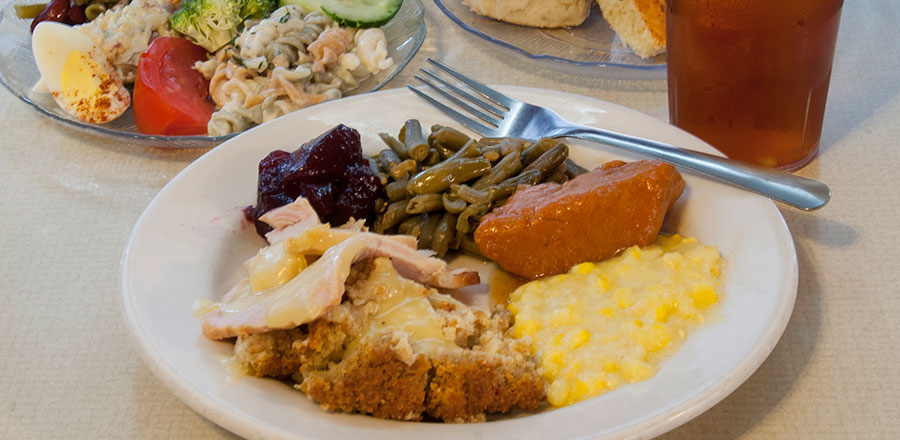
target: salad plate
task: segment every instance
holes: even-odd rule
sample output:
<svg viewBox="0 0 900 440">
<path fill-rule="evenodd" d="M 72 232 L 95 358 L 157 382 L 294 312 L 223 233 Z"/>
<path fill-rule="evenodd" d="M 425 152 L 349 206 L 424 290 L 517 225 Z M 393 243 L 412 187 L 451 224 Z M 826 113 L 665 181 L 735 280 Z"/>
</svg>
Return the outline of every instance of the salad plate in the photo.
<svg viewBox="0 0 900 440">
<path fill-rule="evenodd" d="M 696 238 L 705 244 L 717 246 L 723 257 L 723 293 L 714 317 L 689 336 L 681 348 L 663 361 L 656 375 L 645 381 L 631 384 L 570 406 L 491 417 L 486 423 L 456 424 L 399 422 L 360 415 L 327 412 L 287 384 L 275 380 L 250 377 L 234 379 L 222 362 L 232 355 L 233 344 L 206 339 L 192 310 L 196 301 L 218 299 L 238 279 L 243 261 L 255 254 L 263 242 L 242 215 L 242 208 L 255 202 L 258 161 L 274 149 L 293 150 L 341 122 L 360 131 L 365 152 L 372 154 L 384 148 L 376 133 L 394 130 L 412 116 L 427 126 L 435 123 L 456 126 L 451 120 L 403 88 L 346 98 L 301 110 L 244 132 L 195 160 L 161 190 L 138 219 L 120 262 L 121 304 L 125 321 L 144 361 L 165 386 L 197 412 L 236 434 L 250 438 L 285 439 L 365 438 L 370 439 L 533 438 L 649 438 L 669 430 L 693 418 L 727 396 L 756 370 L 778 342 L 792 312 L 797 286 L 797 261 L 791 235 L 777 207 L 768 199 L 684 172 L 687 188 L 667 218 L 664 230 Z M 616 105 L 586 97 L 540 89 L 517 87 L 496 87 L 512 97 L 557 110 L 564 117 L 578 123 L 596 125 L 716 154 L 714 149 L 693 136 L 652 117 Z M 641 159 L 578 141 L 570 142 L 571 159 L 588 168 L 612 159 L 635 160 Z M 494 265 L 462 256 L 451 263 L 479 269 L 485 280 Z M 485 304 L 488 286 L 482 284 L 466 301 Z"/>
<path fill-rule="evenodd" d="M 549 29 L 524 26 L 500 21 L 476 14 L 459 0 L 435 0 L 435 4 L 457 25 L 487 41 L 505 48 L 545 67 L 593 76 L 602 75 L 612 69 L 631 70 L 633 75 L 644 77 L 664 75 L 667 56 L 663 53 L 644 60 L 625 45 L 604 19 L 598 6 L 594 3 L 590 15 L 585 22 L 576 27 Z"/>
<path fill-rule="evenodd" d="M 87 123 L 68 114 L 57 105 L 50 94 L 36 92 L 32 90 L 40 77 L 32 52 L 30 25 L 32 20 L 18 18 L 14 10 L 15 4 L 33 3 L 26 0 L 15 0 L 6 4 L 0 11 L 0 82 L 11 92 L 45 116 L 65 125 L 87 132 L 130 143 L 156 147 L 189 148 L 210 148 L 236 135 L 210 136 L 199 135 L 185 136 L 142 135 L 136 128 L 131 108 L 119 118 L 106 124 L 99 125 Z M 387 40 L 388 55 L 395 61 L 392 66 L 362 81 L 358 87 L 346 94 L 353 95 L 378 90 L 393 79 L 409 63 L 420 47 L 426 35 L 424 16 L 424 7 L 420 0 L 406 0 L 394 19 L 382 26 Z"/>
</svg>

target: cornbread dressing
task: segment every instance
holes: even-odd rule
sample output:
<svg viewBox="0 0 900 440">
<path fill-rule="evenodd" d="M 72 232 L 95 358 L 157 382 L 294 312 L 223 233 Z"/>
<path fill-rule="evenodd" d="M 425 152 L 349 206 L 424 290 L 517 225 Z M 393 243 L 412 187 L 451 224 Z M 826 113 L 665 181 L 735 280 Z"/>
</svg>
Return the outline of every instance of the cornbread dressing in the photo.
<svg viewBox="0 0 900 440">
<path fill-rule="evenodd" d="M 517 338 L 529 338 L 547 386 L 547 400 L 554 406 L 568 405 L 616 388 L 624 384 L 644 380 L 654 375 L 662 359 L 677 349 L 692 330 L 707 319 L 720 294 L 720 257 L 717 248 L 703 245 L 695 239 L 672 235 L 660 235 L 653 244 L 644 248 L 633 246 L 614 258 L 598 263 L 580 263 L 567 273 L 527 283 L 510 294 L 509 310 L 516 316 L 512 334 Z"/>
<path fill-rule="evenodd" d="M 355 264 L 347 281 L 346 299 L 310 323 L 295 328 L 237 336 L 233 366 L 246 375 L 292 379 L 297 387 L 327 410 L 362 413 L 399 420 L 421 420 L 424 416 L 450 422 L 484 421 L 487 413 L 502 413 L 517 409 L 535 409 L 544 401 L 544 386 L 527 342 L 508 337 L 511 315 L 505 310 L 490 314 L 473 308 L 399 275 L 388 258 L 376 258 Z"/>
</svg>

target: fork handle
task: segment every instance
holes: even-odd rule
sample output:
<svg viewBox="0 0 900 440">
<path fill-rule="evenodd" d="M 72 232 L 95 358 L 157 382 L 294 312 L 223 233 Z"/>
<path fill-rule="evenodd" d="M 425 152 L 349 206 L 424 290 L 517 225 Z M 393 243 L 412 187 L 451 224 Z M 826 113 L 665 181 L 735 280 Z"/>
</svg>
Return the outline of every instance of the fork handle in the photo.
<svg viewBox="0 0 900 440">
<path fill-rule="evenodd" d="M 831 197 L 830 189 L 822 182 L 774 169 L 742 163 L 721 157 L 699 152 L 679 148 L 669 144 L 581 125 L 576 125 L 563 131 L 558 136 L 573 137 L 597 142 L 658 159 L 665 162 L 702 173 L 732 185 L 746 189 L 803 210 L 816 210 L 826 205 Z"/>
</svg>

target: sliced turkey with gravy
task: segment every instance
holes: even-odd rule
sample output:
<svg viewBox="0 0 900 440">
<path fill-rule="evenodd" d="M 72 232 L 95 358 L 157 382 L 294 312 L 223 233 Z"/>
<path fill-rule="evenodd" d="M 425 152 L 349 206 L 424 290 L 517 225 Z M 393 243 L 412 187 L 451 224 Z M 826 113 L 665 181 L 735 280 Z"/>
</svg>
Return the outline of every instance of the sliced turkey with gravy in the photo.
<svg viewBox="0 0 900 440">
<path fill-rule="evenodd" d="M 368 232 L 348 233 L 338 232 L 332 239 L 344 239 L 327 249 L 322 256 L 284 284 L 262 291 L 254 292 L 249 283 L 243 282 L 229 293 L 223 302 L 215 305 L 202 319 L 203 333 L 212 340 L 265 332 L 274 329 L 288 329 L 313 321 L 341 302 L 345 289 L 344 282 L 348 277 L 353 263 L 371 258 L 388 257 L 399 274 L 416 282 L 439 288 L 454 289 L 481 282 L 476 271 L 450 271 L 444 261 L 426 256 L 416 251 L 410 241 Z M 284 246 L 291 246 L 289 238 Z"/>
</svg>

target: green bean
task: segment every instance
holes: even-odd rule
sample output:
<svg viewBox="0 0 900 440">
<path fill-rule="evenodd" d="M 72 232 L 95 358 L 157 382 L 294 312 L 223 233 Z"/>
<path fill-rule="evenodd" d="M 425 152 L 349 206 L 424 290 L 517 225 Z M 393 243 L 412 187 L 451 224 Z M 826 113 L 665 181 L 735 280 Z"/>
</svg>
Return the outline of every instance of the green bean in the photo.
<svg viewBox="0 0 900 440">
<path fill-rule="evenodd" d="M 386 210 L 388 202 L 384 199 L 380 197 L 376 199 L 375 206 L 375 212 L 380 214 L 384 212 L 384 210 Z"/>
<path fill-rule="evenodd" d="M 442 193 L 442 203 L 445 210 L 450 213 L 457 214 L 463 211 L 467 207 L 467 203 L 463 200 L 457 197 L 447 193 Z"/>
<path fill-rule="evenodd" d="M 418 239 L 422 234 L 425 224 L 427 220 L 427 214 L 422 214 L 414 217 L 415 221 L 414 221 L 412 226 L 406 234 L 411 235 Z M 418 240 L 417 241 L 417 248 L 418 246 Z"/>
<path fill-rule="evenodd" d="M 411 158 L 417 162 L 421 162 L 427 158 L 430 152 L 430 148 L 423 135 L 419 121 L 415 119 L 411 119 L 406 121 L 403 132 L 404 134 L 404 145 L 409 156 Z"/>
<path fill-rule="evenodd" d="M 568 147 L 564 144 L 560 143 L 545 152 L 539 157 L 525 167 L 522 171 L 524 172 L 536 169 L 540 171 L 542 176 L 546 177 L 558 167 L 559 165 L 564 163 L 568 154 Z"/>
<path fill-rule="evenodd" d="M 510 176 L 514 175 L 522 170 L 522 164 L 519 154 L 508 154 L 493 167 L 490 172 L 486 174 L 473 183 L 472 187 L 479 190 L 483 190 L 504 180 Z"/>
<path fill-rule="evenodd" d="M 18 18 L 25 19 L 31 19 L 36 18 L 47 7 L 47 3 L 41 4 L 15 5 L 14 6 L 15 13 Z"/>
<path fill-rule="evenodd" d="M 406 188 L 408 183 L 408 179 L 398 179 L 384 185 L 385 192 L 387 196 L 389 201 L 397 201 L 409 198 L 409 195 Z"/>
<path fill-rule="evenodd" d="M 563 183 L 568 180 L 567 173 L 567 165 L 563 162 L 554 170 L 548 174 L 548 175 L 544 181 L 558 183 Z"/>
<path fill-rule="evenodd" d="M 439 143 L 435 143 L 431 145 L 433 149 L 438 151 L 440 156 L 440 160 L 444 160 L 448 159 L 453 156 L 455 152 L 445 147 Z"/>
<path fill-rule="evenodd" d="M 494 162 L 498 160 L 501 156 L 500 150 L 499 146 L 487 146 L 485 147 L 480 147 L 479 150 L 483 157 L 487 158 L 490 162 Z"/>
<path fill-rule="evenodd" d="M 374 227 L 375 232 L 382 233 L 395 226 L 410 216 L 410 214 L 406 212 L 406 208 L 410 200 L 403 200 L 388 204 L 387 208 L 382 216 L 376 220 Z"/>
<path fill-rule="evenodd" d="M 412 216 L 405 219 L 398 225 L 397 230 L 399 234 L 409 235 L 410 231 L 414 225 L 418 220 L 418 216 Z"/>
<path fill-rule="evenodd" d="M 437 148 L 432 147 L 429 151 L 429 156 L 425 160 L 423 164 L 426 167 L 434 166 L 442 160 L 443 160 L 440 153 Z"/>
<path fill-rule="evenodd" d="M 570 159 L 566 159 L 567 169 L 567 175 L 570 179 L 579 175 L 589 172 L 586 168 L 580 166 Z"/>
<path fill-rule="evenodd" d="M 471 204 L 486 203 L 490 202 L 487 192 L 473 188 L 467 185 L 453 184 L 455 185 L 451 185 L 451 194 Z"/>
<path fill-rule="evenodd" d="M 381 185 L 383 186 L 387 184 L 389 179 L 388 175 L 382 171 L 377 161 L 371 157 L 367 159 L 370 168 L 379 180 Z"/>
<path fill-rule="evenodd" d="M 514 193 L 519 186 L 524 185 L 533 185 L 539 182 L 541 178 L 541 172 L 538 170 L 530 170 L 528 171 L 524 171 L 519 175 L 508 178 L 502 182 L 490 188 L 488 192 L 490 200 L 494 201 L 503 198 L 508 197 Z"/>
<path fill-rule="evenodd" d="M 443 257 L 450 248 L 451 243 L 454 242 L 457 218 L 456 214 L 445 213 L 441 218 L 435 229 L 431 248 L 435 251 L 438 257 Z"/>
<path fill-rule="evenodd" d="M 472 140 L 471 140 L 450 156 L 446 160 L 452 160 L 456 159 L 480 157 L 481 153 L 478 149 L 477 144 Z"/>
<path fill-rule="evenodd" d="M 474 158 L 449 159 L 434 166 L 420 172 L 410 179 L 407 189 L 411 194 L 417 194 L 438 193 L 448 188 L 451 184 L 465 182 L 488 173 L 491 167 L 490 162 L 481 156 Z"/>
<path fill-rule="evenodd" d="M 405 145 L 393 137 L 386 133 L 377 133 L 382 140 L 391 150 L 395 152 L 400 159 L 405 159 L 409 158 Z"/>
<path fill-rule="evenodd" d="M 477 141 L 480 146 L 484 146 L 497 145 L 501 143 L 502 143 L 505 138 L 499 137 L 483 137 Z"/>
<path fill-rule="evenodd" d="M 380 168 L 378 163 L 375 159 L 371 157 L 367 157 L 367 160 L 370 168 L 373 172 L 377 173 L 381 172 L 381 168 Z"/>
<path fill-rule="evenodd" d="M 503 140 L 496 145 L 500 148 L 501 155 L 505 156 L 509 154 L 514 153 L 520 154 L 526 147 L 527 143 L 525 140 L 518 138 L 503 138 Z"/>
<path fill-rule="evenodd" d="M 409 214 L 418 214 L 438 210 L 443 207 L 441 194 L 431 193 L 429 194 L 419 195 L 411 198 L 409 203 L 406 209 Z"/>
<path fill-rule="evenodd" d="M 84 15 L 87 20 L 93 20 L 107 10 L 106 6 L 101 3 L 92 3 L 84 8 Z"/>
<path fill-rule="evenodd" d="M 456 226 L 458 234 L 456 243 L 456 247 L 458 247 L 462 236 L 469 233 L 473 230 L 472 226 L 469 222 L 469 218 L 477 214 L 482 214 L 490 208 L 490 203 L 475 203 L 470 205 L 463 211 L 459 214 Z"/>
<path fill-rule="evenodd" d="M 521 152 L 521 157 L 522 163 L 527 166 L 528 165 L 553 147 L 562 143 L 560 140 L 549 138 L 542 138 Z"/>
<path fill-rule="evenodd" d="M 484 258 L 473 238 L 467 235 L 461 239 L 459 248 L 464 251 L 479 257 Z"/>
<path fill-rule="evenodd" d="M 391 170 L 391 176 L 395 179 L 403 179 L 416 172 L 418 167 L 416 161 L 411 159 L 407 159 L 395 165 Z"/>
<path fill-rule="evenodd" d="M 397 154 L 393 150 L 389 149 L 384 149 L 378 153 L 378 163 L 380 166 L 382 171 L 387 173 L 391 173 L 392 168 L 401 162 L 401 160 Z"/>
<path fill-rule="evenodd" d="M 428 138 L 428 143 L 432 145 L 439 144 L 448 149 L 453 151 L 457 151 L 471 141 L 470 137 L 456 129 L 450 127 L 440 126 L 439 130 L 434 130 L 435 126 L 432 126 L 432 132 Z"/>
<path fill-rule="evenodd" d="M 431 248 L 434 234 L 438 223 L 442 217 L 442 213 L 427 213 L 422 215 L 426 219 L 422 225 L 421 233 L 418 237 L 417 247 L 420 249 L 424 249 Z"/>
<path fill-rule="evenodd" d="M 546 179 L 543 180 L 546 182 L 563 183 L 568 180 L 569 180 L 569 176 L 565 174 L 568 169 L 565 162 L 559 164 L 555 169 L 548 174 Z"/>
</svg>

